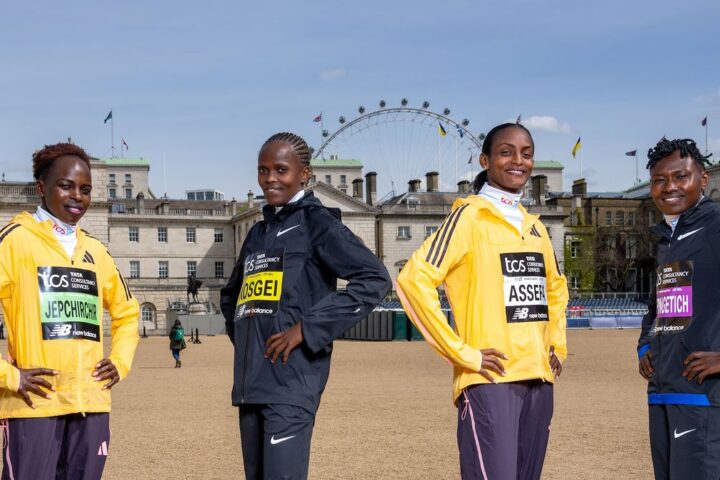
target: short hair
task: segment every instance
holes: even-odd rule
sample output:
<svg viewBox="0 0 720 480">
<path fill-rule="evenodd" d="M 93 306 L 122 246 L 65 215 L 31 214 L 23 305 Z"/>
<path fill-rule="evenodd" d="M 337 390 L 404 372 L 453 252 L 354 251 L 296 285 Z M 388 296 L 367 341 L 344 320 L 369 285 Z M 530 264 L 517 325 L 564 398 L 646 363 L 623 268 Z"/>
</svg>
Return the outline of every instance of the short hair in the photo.
<svg viewBox="0 0 720 480">
<path fill-rule="evenodd" d="M 292 147 L 294 152 L 305 166 L 310 166 L 311 160 L 311 151 L 305 140 L 301 137 L 295 134 L 288 132 L 280 132 L 269 137 L 262 146 L 259 152 L 258 157 L 262 154 L 263 150 L 271 143 L 278 141 L 286 142 Z"/>
<path fill-rule="evenodd" d="M 709 158 L 711 155 L 704 156 L 698 149 L 695 141 L 691 139 L 681 139 L 667 140 L 664 136 L 656 145 L 655 147 L 648 150 L 648 162 L 646 166 L 648 170 L 652 169 L 659 161 L 671 155 L 677 150 L 682 158 L 690 157 L 704 170 L 706 166 L 710 166 Z"/>
<path fill-rule="evenodd" d="M 46 145 L 44 148 L 33 153 L 32 159 L 33 165 L 33 177 L 37 180 L 43 179 L 54 163 L 58 158 L 65 156 L 74 156 L 85 162 L 89 169 L 91 168 L 90 161 L 90 157 L 83 148 L 71 143 L 59 143 L 52 145 Z"/>
<path fill-rule="evenodd" d="M 503 123 L 492 128 L 488 133 L 483 142 L 481 152 L 489 157 L 495 137 L 499 133 L 504 130 L 510 128 L 517 128 L 523 130 L 528 136 L 534 148 L 534 141 L 530 132 L 526 127 L 519 123 Z M 488 175 L 486 170 L 482 170 L 475 178 L 473 184 L 473 191 L 477 194 L 488 180 Z"/>
</svg>

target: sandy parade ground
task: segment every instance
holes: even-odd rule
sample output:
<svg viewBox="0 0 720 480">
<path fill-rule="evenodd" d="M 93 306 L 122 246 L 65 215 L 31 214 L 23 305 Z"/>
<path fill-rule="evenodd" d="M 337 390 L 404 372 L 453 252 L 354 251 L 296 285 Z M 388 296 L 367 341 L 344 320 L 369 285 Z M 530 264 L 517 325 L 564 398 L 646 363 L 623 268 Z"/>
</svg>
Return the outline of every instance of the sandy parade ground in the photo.
<svg viewBox="0 0 720 480">
<path fill-rule="evenodd" d="M 451 369 L 423 342 L 362 342 L 338 341 L 335 345 L 331 375 L 316 421 L 310 468 L 310 479 L 459 479 L 459 471 L 455 436 L 456 410 L 451 402 Z M 220 479 L 243 478 L 237 411 L 229 402 L 232 379 L 232 347 L 226 337 L 201 337 L 202 345 L 189 344 L 183 355 L 183 368 L 175 369 L 166 338 L 153 337 L 141 340 L 131 376 L 114 390 L 111 420 L 112 438 L 104 479 Z M 638 330 L 575 330 L 567 332 L 571 353 L 555 391 L 555 412 L 543 479 L 652 479 L 647 433 L 645 383 L 637 373 L 635 349 Z M 6 342 L 0 342 L 2 352 L 6 352 Z"/>
</svg>

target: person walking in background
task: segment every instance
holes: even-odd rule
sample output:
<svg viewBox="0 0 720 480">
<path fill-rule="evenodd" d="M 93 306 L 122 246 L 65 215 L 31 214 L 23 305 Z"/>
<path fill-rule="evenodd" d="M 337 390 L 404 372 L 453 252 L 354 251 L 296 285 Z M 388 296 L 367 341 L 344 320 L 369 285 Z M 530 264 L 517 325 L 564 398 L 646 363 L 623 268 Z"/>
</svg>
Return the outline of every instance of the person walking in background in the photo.
<svg viewBox="0 0 720 480">
<path fill-rule="evenodd" d="M 3 479 L 100 479 L 103 471 L 110 441 L 109 416 L 111 401 L 110 389 L 128 375 L 139 339 L 138 330 L 139 307 L 105 246 L 77 225 L 90 206 L 92 186 L 90 158 L 82 148 L 69 142 L 44 147 L 33 155 L 33 172 L 41 202 L 34 213 L 22 212 L 0 231 L 0 297 L 8 335 L 9 362 L 0 358 L 0 416 L 3 420 Z M 103 308 L 109 312 L 112 339 L 108 357 L 103 354 Z"/>
<path fill-rule="evenodd" d="M 460 453 L 462 479 L 540 479 L 553 411 L 553 383 L 560 375 L 566 354 L 565 313 L 568 297 L 566 281 L 556 261 L 549 235 L 537 216 L 528 214 L 520 203 L 521 194 L 534 165 L 534 143 L 529 131 L 520 124 L 506 123 L 491 129 L 484 142 L 480 159 L 483 170 L 475 180 L 474 195 L 456 200 L 451 213 L 437 232 L 430 236 L 412 256 L 398 276 L 397 290 L 405 310 L 432 347 L 454 366 L 453 396 L 458 409 L 457 439 Z M 437 289 L 443 283 L 454 314 L 455 330 L 451 328 L 441 310 Z"/>
<path fill-rule="evenodd" d="M 176 319 L 172 327 L 169 335 L 170 341 L 170 347 L 172 355 L 175 360 L 175 368 L 181 368 L 182 365 L 180 357 L 180 352 L 187 347 L 184 337 L 184 329 L 179 319 Z"/>
<path fill-rule="evenodd" d="M 235 347 L 235 378 L 232 395 L 233 405 L 239 406 L 240 429 L 246 479 L 306 479 L 308 474 L 311 438 L 319 403 L 328 378 L 333 341 L 369 314 L 392 287 L 389 275 L 381 262 L 339 219 L 339 210 L 325 208 L 312 192 L 303 190 L 311 176 L 310 151 L 303 138 L 291 133 L 279 133 L 269 138 L 260 149 L 257 168 L 258 182 L 268 203 L 263 208 L 263 219 L 253 226 L 244 242 L 236 265 L 227 284 L 221 292 L 221 306 L 228 334 Z M 336 290 L 337 278 L 348 280 L 345 290 Z"/>
<path fill-rule="evenodd" d="M 663 138 L 649 152 L 650 194 L 665 218 L 651 229 L 659 238 L 656 255 L 656 276 L 638 344 L 639 372 L 648 382 L 649 430 L 652 460 L 656 479 L 685 479 L 720 478 L 720 351 L 720 310 L 717 303 L 720 298 L 720 206 L 703 195 L 708 183 L 707 158 L 701 154 L 694 141 L 689 139 L 668 140 Z"/>
</svg>

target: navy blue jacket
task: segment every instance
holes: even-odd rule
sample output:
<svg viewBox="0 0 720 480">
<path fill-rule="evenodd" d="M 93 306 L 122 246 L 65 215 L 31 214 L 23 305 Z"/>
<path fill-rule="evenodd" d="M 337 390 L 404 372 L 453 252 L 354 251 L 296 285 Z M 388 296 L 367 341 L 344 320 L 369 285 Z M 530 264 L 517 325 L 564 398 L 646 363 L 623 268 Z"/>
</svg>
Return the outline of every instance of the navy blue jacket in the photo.
<svg viewBox="0 0 720 480">
<path fill-rule="evenodd" d="M 674 404 L 720 406 L 720 375 L 708 376 L 700 386 L 695 378 L 689 382 L 681 375 L 684 368 L 683 361 L 690 353 L 698 351 L 711 351 L 720 352 L 720 206 L 705 197 L 698 204 L 681 215 L 673 233 L 664 221 L 650 229 L 660 236 L 657 250 L 656 279 L 648 306 L 648 314 L 643 318 L 641 335 L 639 340 L 638 353 L 641 358 L 649 349 L 654 373 L 648 382 L 649 404 Z"/>
<path fill-rule="evenodd" d="M 276 214 L 274 207 L 266 205 L 263 210 L 264 219 L 252 227 L 242 247 L 239 258 L 228 283 L 221 291 L 221 308 L 226 321 L 227 332 L 235 347 L 234 382 L 232 397 L 233 405 L 250 404 L 291 404 L 316 412 L 328 378 L 333 341 L 369 314 L 391 288 L 391 280 L 383 264 L 339 219 L 339 211 L 325 208 L 310 191 L 297 202 L 286 205 Z M 264 357 L 265 342 L 271 335 L 285 330 L 300 321 L 304 342 L 290 353 L 288 362 L 284 367 L 279 359 L 273 364 Z M 344 290 L 335 290 L 338 277 L 349 282 Z"/>
</svg>

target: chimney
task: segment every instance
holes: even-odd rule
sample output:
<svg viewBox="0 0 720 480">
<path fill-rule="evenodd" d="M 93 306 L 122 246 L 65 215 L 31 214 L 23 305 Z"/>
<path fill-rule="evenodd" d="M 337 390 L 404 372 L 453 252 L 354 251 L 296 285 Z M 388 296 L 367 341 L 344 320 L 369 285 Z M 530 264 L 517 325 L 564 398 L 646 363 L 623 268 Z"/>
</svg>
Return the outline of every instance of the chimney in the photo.
<svg viewBox="0 0 720 480">
<path fill-rule="evenodd" d="M 574 181 L 572 187 L 572 192 L 573 196 L 586 197 L 587 193 L 587 184 L 585 179 L 581 178 Z"/>
<path fill-rule="evenodd" d="M 237 202 L 235 198 L 233 197 L 230 203 L 231 213 L 232 216 L 235 216 L 237 213 Z"/>
<path fill-rule="evenodd" d="M 408 182 L 409 186 L 409 192 L 418 192 L 420 188 L 421 182 L 421 180 L 417 179 L 413 179 Z"/>
<path fill-rule="evenodd" d="M 545 205 L 545 198 L 547 182 L 547 177 L 544 175 L 536 175 L 531 178 L 532 194 L 532 199 L 535 205 Z"/>
<path fill-rule="evenodd" d="M 427 192 L 438 192 L 438 179 L 439 175 L 438 172 L 426 172 L 426 182 Z"/>
<path fill-rule="evenodd" d="M 363 180 L 361 178 L 357 178 L 352 181 L 353 189 L 353 197 L 361 199 L 362 197 L 363 184 Z"/>
<path fill-rule="evenodd" d="M 145 206 L 144 199 L 144 195 L 141 191 L 137 196 L 136 198 L 137 212 L 139 214 L 144 214 Z"/>
<path fill-rule="evenodd" d="M 373 171 L 374 172 L 369 172 L 365 175 L 366 181 L 366 203 L 369 205 L 375 205 L 377 201 L 377 196 L 376 181 L 377 173 Z"/>
<path fill-rule="evenodd" d="M 253 208 L 254 204 L 254 193 L 250 190 L 247 195 L 247 197 L 248 209 Z"/>
<path fill-rule="evenodd" d="M 461 180 L 463 181 L 458 182 L 458 193 L 463 194 L 467 194 L 471 192 L 471 185 L 470 181 L 466 180 Z"/>
</svg>

